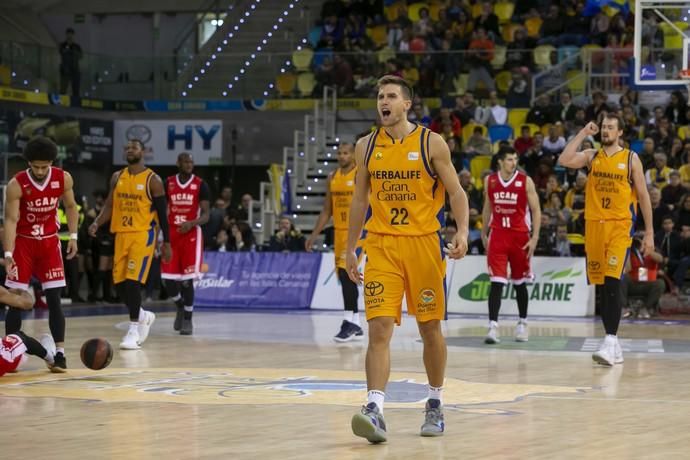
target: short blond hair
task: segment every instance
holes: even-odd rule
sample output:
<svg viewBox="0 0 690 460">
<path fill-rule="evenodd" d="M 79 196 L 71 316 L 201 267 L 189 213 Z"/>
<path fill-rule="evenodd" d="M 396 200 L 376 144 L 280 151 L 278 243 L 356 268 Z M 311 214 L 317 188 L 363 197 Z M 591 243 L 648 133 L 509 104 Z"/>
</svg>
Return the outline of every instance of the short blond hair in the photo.
<svg viewBox="0 0 690 460">
<path fill-rule="evenodd" d="M 403 95 L 406 99 L 412 100 L 414 95 L 413 93 L 413 89 L 409 82 L 403 78 L 393 75 L 385 75 L 378 80 L 376 88 L 378 92 L 382 86 L 391 84 L 396 85 L 400 87 Z"/>
</svg>

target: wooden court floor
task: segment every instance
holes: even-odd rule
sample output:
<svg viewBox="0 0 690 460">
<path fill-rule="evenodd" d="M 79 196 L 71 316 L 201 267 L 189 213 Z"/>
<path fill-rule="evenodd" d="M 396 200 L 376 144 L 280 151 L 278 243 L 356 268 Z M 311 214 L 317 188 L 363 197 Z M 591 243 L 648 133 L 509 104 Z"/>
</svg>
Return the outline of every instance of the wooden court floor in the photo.
<svg viewBox="0 0 690 460">
<path fill-rule="evenodd" d="M 334 312 L 273 313 L 197 311 L 194 337 L 181 337 L 172 331 L 172 309 L 160 307 L 151 335 L 141 351 L 117 351 L 110 367 L 101 371 L 86 370 L 78 360 L 78 348 L 85 339 L 103 335 L 116 347 L 124 332 L 124 311 L 93 308 L 67 318 L 68 374 L 51 374 L 32 356 L 19 373 L 0 377 L 0 458 L 73 459 L 77 458 L 178 459 L 523 459 L 615 459 L 690 458 L 690 321 L 624 322 L 621 329 L 626 362 L 608 369 L 592 364 L 590 354 L 602 332 L 598 320 L 582 319 L 531 318 L 528 344 L 512 342 L 513 317 L 501 322 L 502 343 L 495 347 L 483 345 L 484 317 L 452 317 L 445 326 L 449 344 L 449 361 L 444 397 L 447 432 L 443 438 L 422 438 L 417 434 L 423 419 L 423 400 L 426 396 L 420 346 L 413 319 L 405 318 L 395 334 L 392 349 L 392 373 L 385 410 L 389 433 L 389 443 L 375 446 L 353 436 L 348 423 L 365 398 L 364 357 L 366 342 L 338 345 L 330 340 L 342 318 Z M 48 330 L 46 318 L 26 319 L 23 330 L 35 337 Z"/>
</svg>

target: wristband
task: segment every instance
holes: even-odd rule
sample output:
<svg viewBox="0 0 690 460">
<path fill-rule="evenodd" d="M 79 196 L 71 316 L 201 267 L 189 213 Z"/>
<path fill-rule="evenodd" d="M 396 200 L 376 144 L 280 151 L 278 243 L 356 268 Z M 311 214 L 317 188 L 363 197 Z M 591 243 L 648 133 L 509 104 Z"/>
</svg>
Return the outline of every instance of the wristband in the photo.
<svg viewBox="0 0 690 460">
<path fill-rule="evenodd" d="M 78 233 L 70 233 L 69 237 L 71 241 L 72 240 L 77 240 L 78 238 Z"/>
<path fill-rule="evenodd" d="M 9 258 L 13 257 L 13 252 L 11 251 L 5 251 L 4 253 L 4 257 L 6 258 L 11 257 Z"/>
</svg>

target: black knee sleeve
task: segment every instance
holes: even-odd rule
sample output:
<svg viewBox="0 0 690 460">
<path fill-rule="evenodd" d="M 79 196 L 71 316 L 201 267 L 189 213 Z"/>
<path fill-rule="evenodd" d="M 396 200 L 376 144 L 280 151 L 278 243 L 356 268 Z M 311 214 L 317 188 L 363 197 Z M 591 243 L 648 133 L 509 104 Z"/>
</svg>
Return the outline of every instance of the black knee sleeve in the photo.
<svg viewBox="0 0 690 460">
<path fill-rule="evenodd" d="M 38 357 L 43 359 L 47 356 L 47 351 L 35 338 L 31 337 L 20 331 L 14 333 L 21 338 L 27 349 L 27 353 Z"/>
<path fill-rule="evenodd" d="M 620 323 L 622 308 L 622 302 L 621 281 L 618 279 L 610 277 L 605 277 L 604 286 L 604 300 L 601 313 L 602 320 L 607 334 L 612 335 L 616 335 Z"/>
<path fill-rule="evenodd" d="M 56 343 L 64 342 L 65 334 L 65 319 L 63 311 L 61 307 L 61 288 L 51 288 L 44 291 L 46 298 L 46 302 L 49 309 L 49 327 L 53 338 Z"/>
<path fill-rule="evenodd" d="M 181 283 L 181 293 L 184 305 L 185 306 L 189 307 L 194 305 L 194 286 L 192 280 L 186 280 Z"/>
<path fill-rule="evenodd" d="M 180 284 L 178 281 L 169 279 L 165 279 L 164 282 L 165 288 L 167 293 L 169 297 L 173 297 L 173 298 L 180 294 L 180 288 L 179 284 Z"/>
<path fill-rule="evenodd" d="M 129 313 L 130 321 L 136 322 L 139 318 L 139 312 L 141 305 L 141 292 L 142 286 L 139 282 L 132 280 L 125 280 L 125 281 L 116 285 L 121 301 L 127 306 Z"/>
<path fill-rule="evenodd" d="M 16 333 L 20 331 L 22 323 L 22 310 L 15 308 L 10 307 L 7 311 L 5 317 L 5 334 L 7 335 Z"/>
<path fill-rule="evenodd" d="M 504 284 L 496 282 L 491 282 L 491 286 L 489 296 L 489 317 L 490 321 L 498 321 L 498 317 L 501 304 L 501 298 Z"/>
<path fill-rule="evenodd" d="M 341 286 L 344 305 L 344 309 L 347 311 L 358 312 L 358 290 L 357 286 L 349 277 L 346 270 L 338 267 L 338 276 Z"/>
<path fill-rule="evenodd" d="M 516 293 L 516 298 L 518 306 L 519 313 L 519 317 L 523 319 L 527 317 L 528 305 L 528 293 L 526 284 L 523 283 L 518 285 L 514 285 L 514 289 Z"/>
</svg>

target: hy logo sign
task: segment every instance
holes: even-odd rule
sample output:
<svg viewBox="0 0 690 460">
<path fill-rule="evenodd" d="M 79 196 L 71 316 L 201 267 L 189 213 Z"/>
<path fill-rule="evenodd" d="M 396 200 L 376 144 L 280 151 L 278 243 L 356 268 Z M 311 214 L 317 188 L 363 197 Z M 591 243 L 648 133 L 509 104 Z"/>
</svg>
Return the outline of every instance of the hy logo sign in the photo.
<svg viewBox="0 0 690 460">
<path fill-rule="evenodd" d="M 550 271 L 536 277 L 536 281 L 528 286 L 529 299 L 539 301 L 560 301 L 567 302 L 572 300 L 572 294 L 575 283 L 571 280 L 581 275 L 581 271 L 574 272 L 571 268 L 558 272 Z M 478 302 L 488 300 L 491 282 L 488 273 L 481 273 L 473 280 L 459 289 L 458 292 L 459 297 L 465 300 Z M 515 293 L 510 283 L 504 287 L 502 297 L 504 299 L 515 299 Z"/>
</svg>

